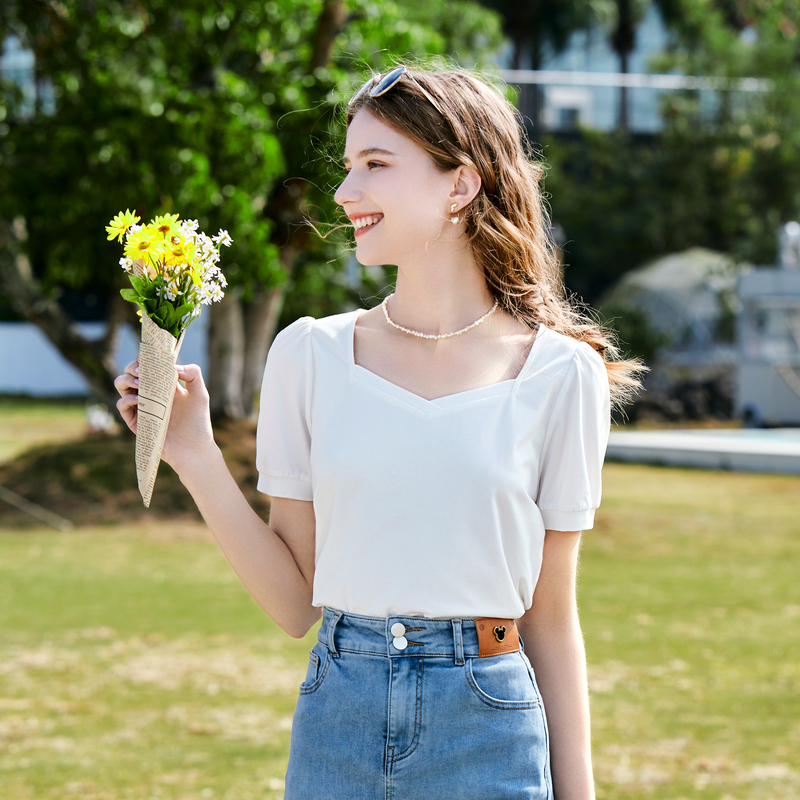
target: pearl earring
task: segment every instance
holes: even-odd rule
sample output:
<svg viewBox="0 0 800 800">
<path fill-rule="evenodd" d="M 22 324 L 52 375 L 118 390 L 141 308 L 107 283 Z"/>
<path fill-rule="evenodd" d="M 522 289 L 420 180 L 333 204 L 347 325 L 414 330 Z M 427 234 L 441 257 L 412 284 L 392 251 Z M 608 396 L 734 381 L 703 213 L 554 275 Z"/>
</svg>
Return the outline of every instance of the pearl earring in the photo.
<svg viewBox="0 0 800 800">
<path fill-rule="evenodd" d="M 451 216 L 450 219 L 451 223 L 455 225 L 459 222 L 459 217 L 456 215 L 457 203 L 453 203 L 450 208 L 450 212 Z"/>
</svg>

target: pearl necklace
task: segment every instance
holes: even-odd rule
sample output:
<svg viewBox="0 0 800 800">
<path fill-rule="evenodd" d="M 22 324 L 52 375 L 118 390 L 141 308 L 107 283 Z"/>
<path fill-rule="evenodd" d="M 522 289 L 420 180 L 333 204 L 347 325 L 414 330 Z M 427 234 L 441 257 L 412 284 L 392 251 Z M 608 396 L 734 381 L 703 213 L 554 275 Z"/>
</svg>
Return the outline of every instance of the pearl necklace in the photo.
<svg viewBox="0 0 800 800">
<path fill-rule="evenodd" d="M 453 337 L 464 333 L 480 324 L 498 308 L 498 300 L 496 299 L 491 309 L 473 323 L 457 331 L 441 334 L 427 334 L 412 330 L 399 325 L 390 318 L 388 311 L 388 300 L 394 295 L 389 295 L 381 304 L 385 318 L 388 324 L 398 330 L 417 337 L 427 339 L 436 340 Z"/>
</svg>

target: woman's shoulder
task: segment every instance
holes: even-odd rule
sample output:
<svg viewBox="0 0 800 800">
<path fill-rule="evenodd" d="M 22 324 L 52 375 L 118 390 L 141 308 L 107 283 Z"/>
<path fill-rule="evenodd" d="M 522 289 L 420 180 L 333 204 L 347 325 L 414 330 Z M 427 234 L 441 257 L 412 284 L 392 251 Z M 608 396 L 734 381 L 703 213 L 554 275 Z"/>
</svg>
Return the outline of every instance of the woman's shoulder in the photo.
<svg viewBox="0 0 800 800">
<path fill-rule="evenodd" d="M 608 386 L 607 370 L 602 356 L 589 344 L 547 327 L 542 327 L 535 340 L 527 363 L 523 382 L 533 391 L 541 391 L 543 380 L 553 391 L 558 392 L 560 387 L 577 382 L 597 385 L 598 389 Z"/>
<path fill-rule="evenodd" d="M 316 344 L 337 346 L 346 348 L 355 320 L 360 312 L 357 310 L 320 318 L 305 316 L 299 318 L 285 327 L 275 336 L 270 351 L 295 351 L 312 347 Z"/>
<path fill-rule="evenodd" d="M 337 336 L 352 326 L 360 311 L 356 310 L 325 317 L 317 318 L 310 316 L 301 316 L 285 327 L 275 336 L 275 340 L 286 338 L 305 336 L 310 334 L 318 336 Z"/>
<path fill-rule="evenodd" d="M 569 369 L 571 365 L 578 363 L 587 365 L 604 366 L 603 358 L 591 345 L 548 327 L 541 326 L 533 345 L 537 351 L 536 355 L 541 364 L 565 369 Z"/>
</svg>

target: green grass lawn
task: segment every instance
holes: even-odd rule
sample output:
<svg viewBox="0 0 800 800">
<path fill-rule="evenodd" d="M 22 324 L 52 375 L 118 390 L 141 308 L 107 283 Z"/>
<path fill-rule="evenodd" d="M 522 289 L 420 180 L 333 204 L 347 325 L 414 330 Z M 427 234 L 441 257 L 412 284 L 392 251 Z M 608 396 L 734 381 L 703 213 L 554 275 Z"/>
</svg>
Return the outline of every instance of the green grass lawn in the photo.
<svg viewBox="0 0 800 800">
<path fill-rule="evenodd" d="M 310 638 L 298 643 L 276 629 L 250 599 L 201 525 L 150 520 L 137 526 L 91 527 L 64 534 L 43 529 L 3 530 L 0 536 L 0 793 L 3 800 L 51 798 L 123 799 L 280 798 L 296 687 L 304 675 Z M 580 604 L 590 666 L 596 772 L 599 798 L 778 800 L 800 797 L 800 622 L 798 478 L 676 470 L 611 464 L 606 467 L 604 504 L 594 530 L 585 535 L 580 580 Z"/>
<path fill-rule="evenodd" d="M 68 402 L 57 402 L 27 398 L 0 396 L 0 463 L 14 457 L 35 444 L 60 441 L 77 437 L 86 429 L 86 413 L 85 404 L 79 400 Z"/>
<path fill-rule="evenodd" d="M 255 606 L 200 525 L 160 523 L 147 529 L 96 528 L 68 534 L 44 531 L 0 535 L 0 606 L 3 610 L 0 662 L 0 797 L 10 798 L 280 798 L 296 689 L 304 674 L 308 643 L 295 641 L 278 631 Z"/>
<path fill-rule="evenodd" d="M 600 798 L 713 798 L 721 800 L 787 800 L 800 797 L 800 525 L 798 521 L 799 478 L 610 465 L 606 466 L 606 494 L 596 530 L 586 534 L 579 597 L 590 665 L 595 752 Z"/>
</svg>

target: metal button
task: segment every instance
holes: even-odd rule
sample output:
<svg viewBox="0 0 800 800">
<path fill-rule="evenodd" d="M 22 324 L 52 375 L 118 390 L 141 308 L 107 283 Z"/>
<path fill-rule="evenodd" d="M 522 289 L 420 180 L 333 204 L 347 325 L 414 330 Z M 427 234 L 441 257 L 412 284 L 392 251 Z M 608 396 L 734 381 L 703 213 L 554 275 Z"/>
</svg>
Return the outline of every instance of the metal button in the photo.
<svg viewBox="0 0 800 800">
<path fill-rule="evenodd" d="M 394 637 L 393 643 L 394 647 L 399 650 L 404 650 L 408 645 L 408 640 L 404 636 Z"/>
<path fill-rule="evenodd" d="M 390 630 L 393 637 L 401 637 L 405 635 L 406 629 L 402 623 L 396 622 L 391 626 Z"/>
</svg>

